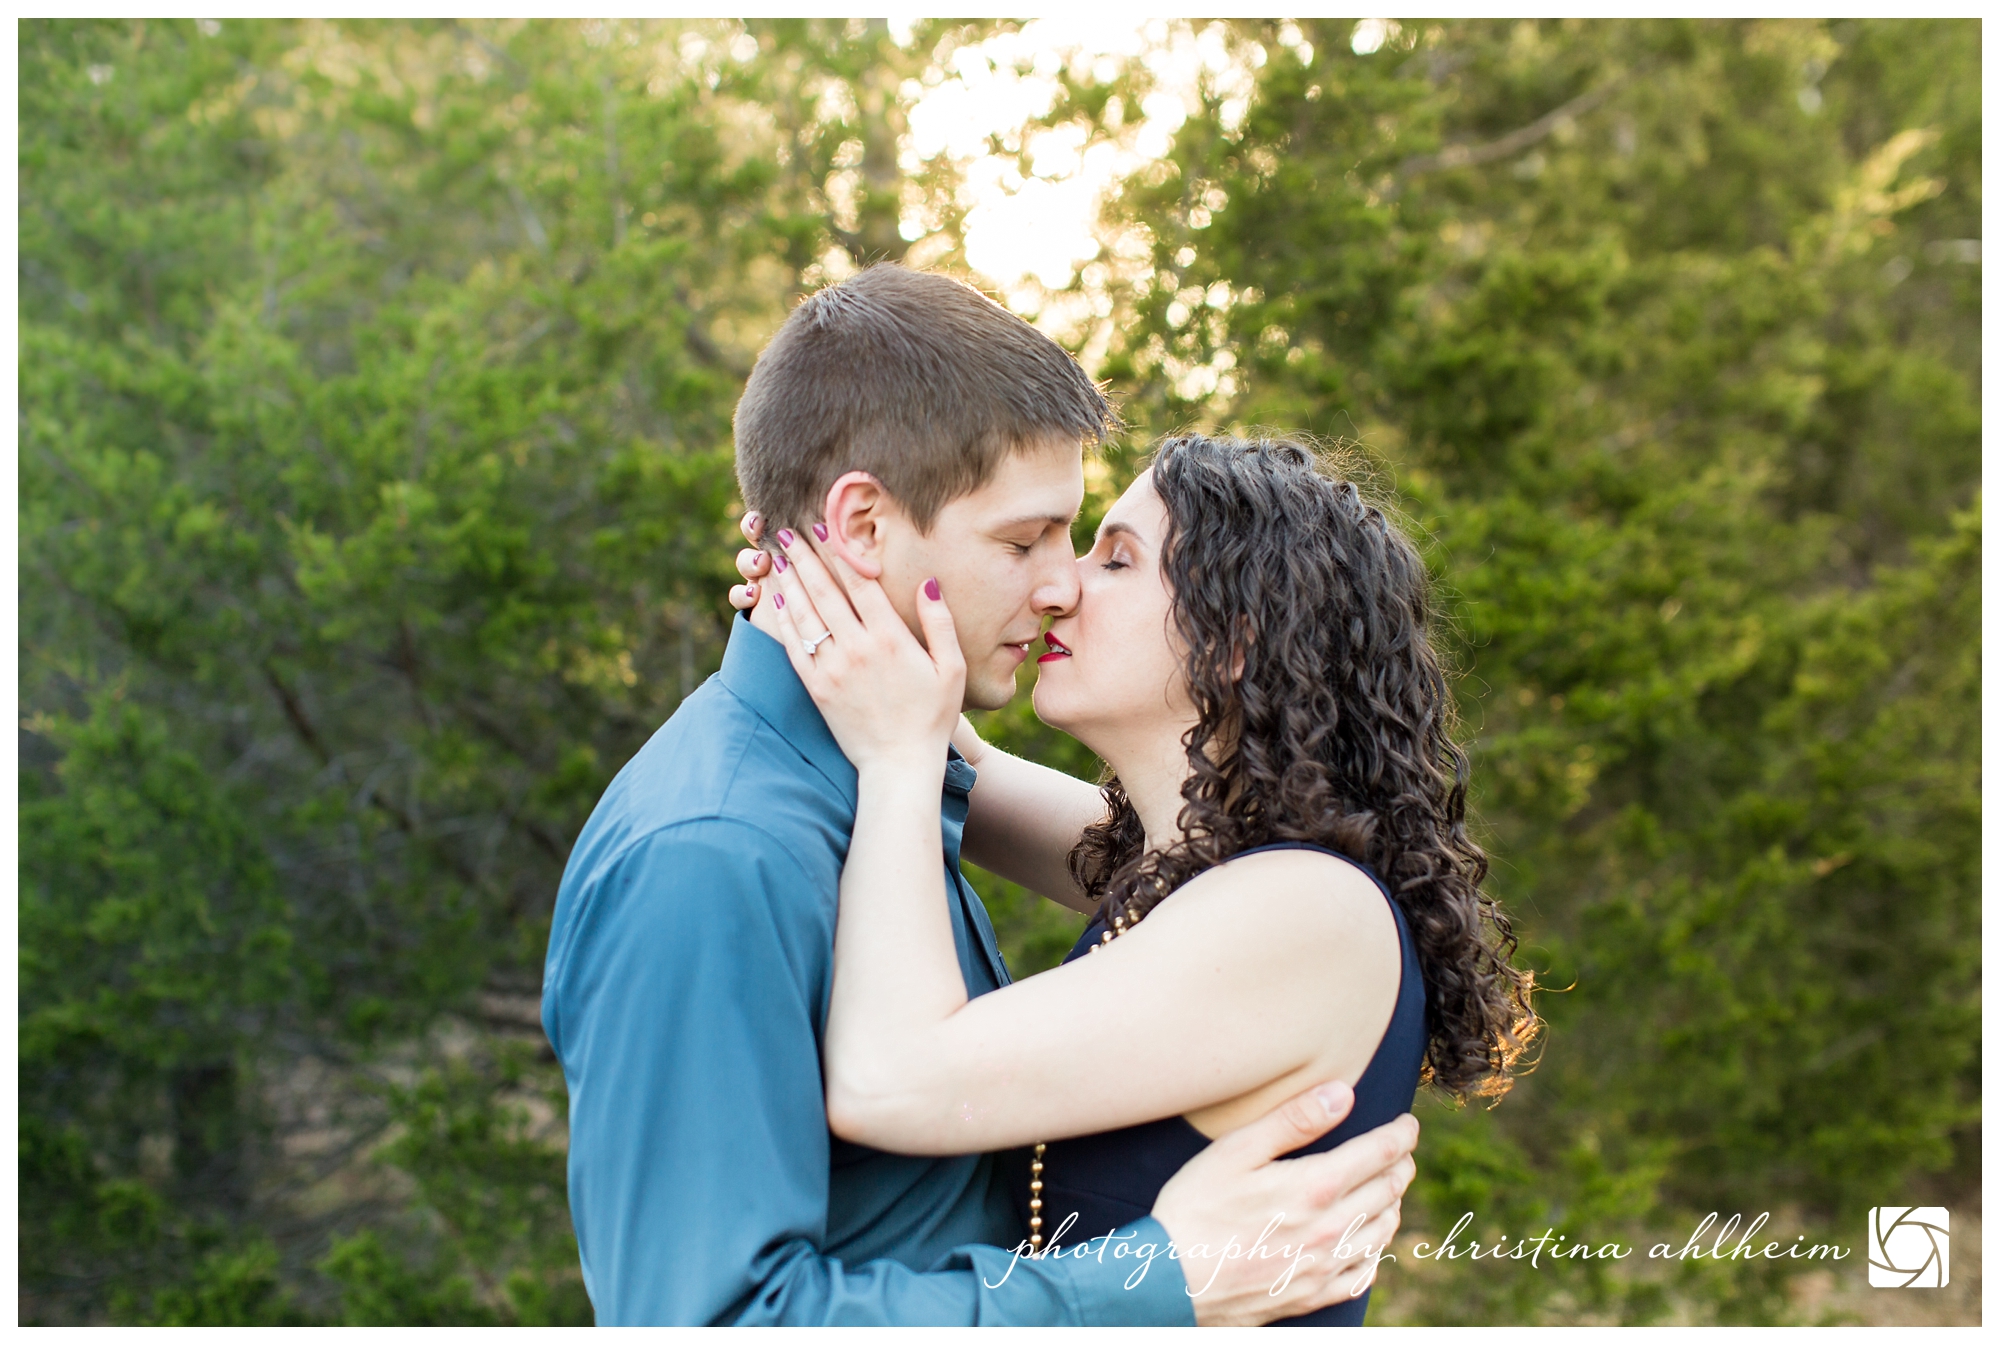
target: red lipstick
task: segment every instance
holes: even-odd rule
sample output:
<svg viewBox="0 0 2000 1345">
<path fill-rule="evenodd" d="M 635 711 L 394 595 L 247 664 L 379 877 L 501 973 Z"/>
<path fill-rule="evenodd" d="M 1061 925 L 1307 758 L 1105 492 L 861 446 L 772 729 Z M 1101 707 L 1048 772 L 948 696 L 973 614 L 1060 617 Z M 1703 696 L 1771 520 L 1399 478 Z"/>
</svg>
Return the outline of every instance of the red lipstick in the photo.
<svg viewBox="0 0 2000 1345">
<path fill-rule="evenodd" d="M 1051 634 L 1045 634 L 1043 638 L 1048 647 L 1048 651 L 1037 658 L 1037 664 L 1046 663 L 1058 659 L 1070 657 L 1072 652 L 1055 637 Z"/>
</svg>

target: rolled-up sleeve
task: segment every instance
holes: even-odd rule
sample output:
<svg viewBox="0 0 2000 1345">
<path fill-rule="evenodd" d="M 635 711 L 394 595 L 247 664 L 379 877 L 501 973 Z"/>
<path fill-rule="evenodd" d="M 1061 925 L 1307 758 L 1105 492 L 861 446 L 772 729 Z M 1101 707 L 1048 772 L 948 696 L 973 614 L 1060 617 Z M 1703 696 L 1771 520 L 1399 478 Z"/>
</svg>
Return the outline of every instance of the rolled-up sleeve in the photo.
<svg viewBox="0 0 2000 1345">
<path fill-rule="evenodd" d="M 681 1324 L 1193 1324 L 1182 1274 L 1164 1255 L 1165 1233 L 1151 1220 L 1111 1254 L 1017 1263 L 1006 1248 L 960 1247 L 927 1272 L 882 1259 L 851 1267 L 823 1253 L 830 1178 L 817 1029 L 831 971 L 833 900 L 801 900 L 808 880 L 780 843 L 746 822 L 706 819 L 678 824 L 634 844 L 566 899 L 552 943 L 544 1020 L 570 1086 L 570 1195 L 585 1277 L 600 1325 Z M 1148 1236 L 1157 1243 L 1157 1261 L 1135 1278 Z"/>
</svg>

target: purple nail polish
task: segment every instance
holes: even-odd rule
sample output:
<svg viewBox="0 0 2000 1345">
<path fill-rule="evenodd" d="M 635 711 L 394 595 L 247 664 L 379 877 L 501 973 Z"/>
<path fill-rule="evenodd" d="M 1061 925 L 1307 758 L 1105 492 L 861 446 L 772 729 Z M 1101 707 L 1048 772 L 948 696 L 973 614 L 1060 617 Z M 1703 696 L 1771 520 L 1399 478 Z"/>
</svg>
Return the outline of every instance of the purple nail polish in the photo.
<svg viewBox="0 0 2000 1345">
<path fill-rule="evenodd" d="M 784 598 L 781 592 L 773 595 L 775 608 L 782 609 L 784 606 Z"/>
<path fill-rule="evenodd" d="M 812 530 L 815 536 L 819 541 L 824 542 L 828 540 L 829 534 L 828 530 L 824 524 L 820 523 L 816 523 L 812 526 Z"/>
<path fill-rule="evenodd" d="M 935 577 L 927 580 L 924 592 L 931 601 L 941 601 L 941 589 Z"/>
<path fill-rule="evenodd" d="M 793 545 L 796 539 L 791 530 L 782 528 L 777 535 L 780 545 L 788 549 Z"/>
<path fill-rule="evenodd" d="M 782 555 L 778 555 L 773 558 L 773 565 L 777 572 L 781 573 L 785 572 L 788 567 L 789 563 L 788 559 Z"/>
<path fill-rule="evenodd" d="M 759 512 L 752 511 L 744 520 L 745 527 L 753 532 L 758 530 L 762 521 Z"/>
</svg>

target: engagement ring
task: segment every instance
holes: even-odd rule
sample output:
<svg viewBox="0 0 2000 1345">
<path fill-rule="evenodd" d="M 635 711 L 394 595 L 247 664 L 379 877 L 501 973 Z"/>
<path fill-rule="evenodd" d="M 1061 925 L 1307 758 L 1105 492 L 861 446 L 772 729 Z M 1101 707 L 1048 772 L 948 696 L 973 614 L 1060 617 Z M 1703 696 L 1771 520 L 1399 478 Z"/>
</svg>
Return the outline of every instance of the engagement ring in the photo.
<svg viewBox="0 0 2000 1345">
<path fill-rule="evenodd" d="M 813 639 L 802 639 L 801 643 L 805 653 L 810 657 L 815 655 L 819 645 L 832 638 L 833 632 L 829 629 Z"/>
</svg>

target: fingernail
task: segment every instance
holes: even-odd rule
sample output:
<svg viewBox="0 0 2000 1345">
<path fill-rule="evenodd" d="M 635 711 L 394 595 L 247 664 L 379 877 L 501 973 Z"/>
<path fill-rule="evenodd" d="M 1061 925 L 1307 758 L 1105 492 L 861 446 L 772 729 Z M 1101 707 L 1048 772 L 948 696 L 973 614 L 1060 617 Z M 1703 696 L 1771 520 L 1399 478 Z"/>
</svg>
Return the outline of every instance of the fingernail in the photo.
<svg viewBox="0 0 2000 1345">
<path fill-rule="evenodd" d="M 941 590 L 936 578 L 929 578 L 926 583 L 924 591 L 927 597 L 933 601 L 941 601 Z"/>
<path fill-rule="evenodd" d="M 762 522 L 760 513 L 753 511 L 745 517 L 744 526 L 751 531 L 757 531 Z"/>
<path fill-rule="evenodd" d="M 829 531 L 823 523 L 815 523 L 812 527 L 812 531 L 817 539 L 822 542 L 828 541 Z"/>
<path fill-rule="evenodd" d="M 773 557 L 773 564 L 776 571 L 782 573 L 787 570 L 789 563 L 788 559 L 782 555 L 777 555 Z"/>
<path fill-rule="evenodd" d="M 794 544 L 795 536 L 790 529 L 781 529 L 777 535 L 780 545 L 788 549 Z"/>
<path fill-rule="evenodd" d="M 774 594 L 774 607 L 782 609 L 785 605 L 782 593 Z"/>
<path fill-rule="evenodd" d="M 1337 1089 L 1330 1087 L 1323 1087 L 1315 1090 L 1315 1096 L 1329 1117 L 1336 1115 L 1341 1096 Z"/>
<path fill-rule="evenodd" d="M 745 592 L 746 598 L 754 602 L 757 597 L 757 586 L 754 583 L 745 585 Z"/>
</svg>

